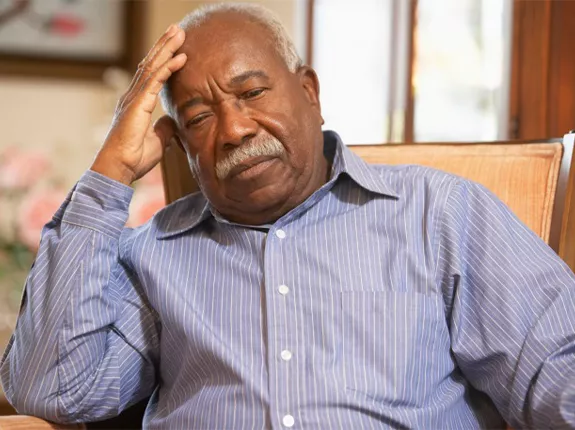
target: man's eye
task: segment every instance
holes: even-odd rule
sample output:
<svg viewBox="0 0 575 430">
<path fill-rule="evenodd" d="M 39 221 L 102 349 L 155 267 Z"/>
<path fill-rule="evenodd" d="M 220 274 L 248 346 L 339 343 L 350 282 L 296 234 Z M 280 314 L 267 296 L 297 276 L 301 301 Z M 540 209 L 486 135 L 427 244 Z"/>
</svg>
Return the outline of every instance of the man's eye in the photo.
<svg viewBox="0 0 575 430">
<path fill-rule="evenodd" d="M 257 97 L 262 94 L 265 90 L 265 88 L 258 88 L 246 92 L 241 95 L 241 98 L 244 99 L 252 99 Z"/>
<path fill-rule="evenodd" d="M 194 117 L 186 123 L 186 127 L 190 127 L 200 125 L 208 116 L 208 114 L 201 114 Z"/>
</svg>

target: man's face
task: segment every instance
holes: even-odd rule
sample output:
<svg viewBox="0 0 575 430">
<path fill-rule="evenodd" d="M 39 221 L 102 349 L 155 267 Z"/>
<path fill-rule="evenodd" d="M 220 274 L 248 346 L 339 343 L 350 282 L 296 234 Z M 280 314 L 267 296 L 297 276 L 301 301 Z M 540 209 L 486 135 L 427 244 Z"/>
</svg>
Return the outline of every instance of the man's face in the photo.
<svg viewBox="0 0 575 430">
<path fill-rule="evenodd" d="M 323 152 L 322 120 L 318 98 L 318 86 L 316 74 L 307 66 L 292 74 L 273 46 L 268 30 L 238 14 L 222 13 L 210 18 L 205 24 L 187 32 L 186 40 L 180 51 L 187 54 L 187 64 L 169 81 L 173 103 L 176 110 L 180 137 L 191 161 L 192 168 L 203 192 L 219 212 L 238 222 L 268 222 L 279 217 L 306 198 L 325 181 L 327 168 Z"/>
</svg>

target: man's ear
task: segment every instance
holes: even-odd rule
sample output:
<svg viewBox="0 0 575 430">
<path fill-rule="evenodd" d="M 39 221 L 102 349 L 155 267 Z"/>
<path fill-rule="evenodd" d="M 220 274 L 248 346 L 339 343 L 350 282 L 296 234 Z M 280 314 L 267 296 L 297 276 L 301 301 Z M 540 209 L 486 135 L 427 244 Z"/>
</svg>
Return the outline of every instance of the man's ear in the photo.
<svg viewBox="0 0 575 430">
<path fill-rule="evenodd" d="M 177 145 L 184 153 L 187 159 L 190 170 L 195 181 L 199 184 L 198 179 L 198 171 L 197 164 L 194 158 L 190 152 L 188 144 L 184 144 L 185 138 L 182 133 L 179 127 L 177 133 L 173 136 L 173 140 Z"/>
<path fill-rule="evenodd" d="M 317 111 L 318 115 L 321 119 L 322 126 L 324 123 L 323 117 L 321 115 L 321 106 L 319 97 L 320 89 L 319 80 L 317 74 L 314 69 L 307 65 L 303 65 L 298 69 L 297 74 L 307 100 L 309 102 L 313 109 Z"/>
<path fill-rule="evenodd" d="M 172 139 L 177 145 L 184 153 L 187 153 L 187 149 L 185 145 L 183 143 L 183 138 L 180 132 L 179 127 L 178 130 L 174 135 Z"/>
</svg>

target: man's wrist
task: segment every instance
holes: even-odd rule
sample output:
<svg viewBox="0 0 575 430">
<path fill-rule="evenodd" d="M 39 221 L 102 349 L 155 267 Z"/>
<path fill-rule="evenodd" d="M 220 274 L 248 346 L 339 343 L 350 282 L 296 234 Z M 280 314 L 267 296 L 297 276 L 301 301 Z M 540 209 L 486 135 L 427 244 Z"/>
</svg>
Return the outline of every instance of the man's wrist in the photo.
<svg viewBox="0 0 575 430">
<path fill-rule="evenodd" d="M 90 170 L 116 181 L 128 186 L 130 186 L 134 180 L 133 172 L 126 168 L 121 166 L 118 166 L 117 163 L 111 162 L 104 157 L 98 156 L 90 168 Z"/>
<path fill-rule="evenodd" d="M 62 216 L 62 222 L 93 229 L 114 238 L 119 236 L 129 216 L 129 207 L 133 192 L 132 188 L 98 172 L 88 170 L 80 179 L 76 185 L 72 194 L 68 205 Z"/>
</svg>

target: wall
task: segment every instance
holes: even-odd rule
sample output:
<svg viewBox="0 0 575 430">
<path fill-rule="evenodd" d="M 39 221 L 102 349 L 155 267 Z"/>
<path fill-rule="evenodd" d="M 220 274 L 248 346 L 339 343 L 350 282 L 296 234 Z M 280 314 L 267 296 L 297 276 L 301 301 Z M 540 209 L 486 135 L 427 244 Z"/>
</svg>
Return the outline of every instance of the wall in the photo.
<svg viewBox="0 0 575 430">
<path fill-rule="evenodd" d="M 281 20 L 283 24 L 292 37 L 301 56 L 305 59 L 306 34 L 305 36 L 306 22 L 306 8 L 307 0 L 235 0 L 237 2 L 246 2 L 261 4 L 273 11 Z M 152 0 L 148 2 L 149 30 L 147 40 L 149 46 L 158 38 L 167 27 L 171 23 L 179 21 L 184 15 L 203 4 L 217 3 L 217 1 L 175 0 Z M 228 0 L 230 2 L 234 2 L 234 0 Z"/>
<path fill-rule="evenodd" d="M 48 152 L 57 151 L 57 167 L 66 179 L 76 178 L 87 167 L 91 158 L 98 148 L 105 133 L 106 124 L 113 110 L 113 92 L 101 83 L 88 83 L 32 80 L 12 78 L 0 79 L 0 112 L 1 134 L 0 147 L 15 146 L 26 149 L 31 148 Z"/>
</svg>

